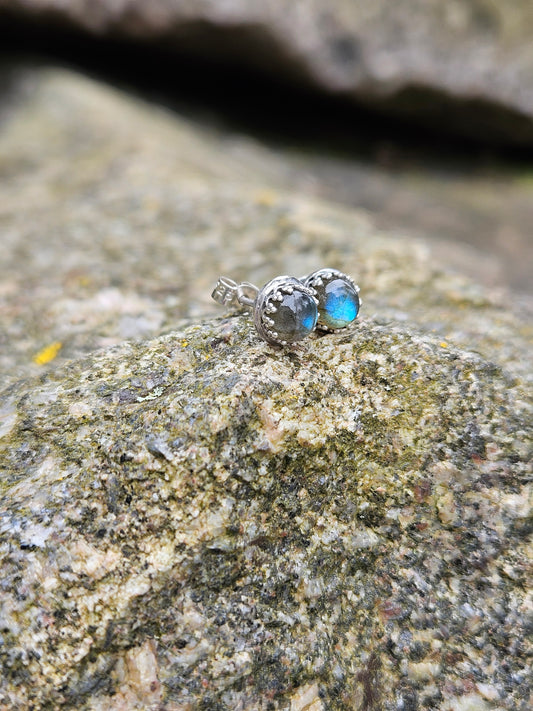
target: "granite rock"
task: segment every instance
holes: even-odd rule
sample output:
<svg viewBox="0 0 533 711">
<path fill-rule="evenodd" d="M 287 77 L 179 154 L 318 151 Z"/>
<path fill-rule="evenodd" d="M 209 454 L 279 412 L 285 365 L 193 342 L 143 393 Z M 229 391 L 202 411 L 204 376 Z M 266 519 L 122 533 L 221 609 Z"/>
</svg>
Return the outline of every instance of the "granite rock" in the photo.
<svg viewBox="0 0 533 711">
<path fill-rule="evenodd" d="M 533 16 L 529 0 L 507 0 L 504 4 L 491 0 L 397 0 L 393 3 L 381 0 L 370 3 L 360 0 L 318 0 L 286 3 L 282 0 L 254 3 L 243 0 L 153 0 L 148 3 L 141 0 L 94 0 L 89 4 L 83 0 L 0 0 L 0 11 L 40 21 L 70 25 L 98 35 L 157 42 L 164 46 L 213 58 L 220 57 L 253 66 L 269 73 L 357 98 L 365 103 L 474 136 L 531 145 L 533 141 L 533 51 L 531 47 Z"/>
<path fill-rule="evenodd" d="M 530 464 L 530 411 L 517 380 L 480 356 L 441 343 L 439 339 L 366 317 L 352 330 L 315 338 L 289 351 L 274 349 L 257 338 L 246 316 L 235 315 L 197 324 L 151 341 L 117 346 L 3 391 L 0 427 L 1 494 L 0 535 L 0 705 L 7 709 L 338 709 L 395 710 L 406 709 L 530 709 L 532 680 L 528 639 L 528 521 L 531 517 Z"/>
<path fill-rule="evenodd" d="M 286 159 L 244 138 L 221 136 L 69 73 L 51 70 L 21 74 L 14 97 L 0 115 L 0 232 L 0 370 L 0 707 L 4 709 L 254 709 L 402 711 L 408 709 L 520 711 L 530 708 L 528 536 L 531 514 L 530 306 L 449 271 L 427 243 L 377 229 L 368 214 L 293 193 Z M 224 313 L 208 296 L 218 273 L 263 284 L 279 273 L 309 273 L 327 264 L 356 276 L 365 302 L 356 326 L 344 332 L 308 339 L 290 350 L 273 349 L 258 338 L 248 316 Z"/>
<path fill-rule="evenodd" d="M 213 315 L 218 309 L 209 296 L 220 273 L 262 285 L 278 274 L 305 274 L 325 266 L 338 268 L 355 277 L 362 288 L 366 312 L 394 322 L 407 319 L 426 329 L 523 374 L 527 372 L 532 300 L 516 298 L 500 288 L 486 289 L 446 267 L 474 265 L 490 273 L 491 255 L 446 241 L 407 238 L 398 227 L 378 228 L 371 213 L 320 200 L 296 178 L 309 172 L 292 156 L 276 152 L 248 138 L 207 129 L 75 74 L 55 69 L 19 69 L 11 73 L 12 94 L 5 102 L 0 134 L 0 230 L 2 235 L 0 267 L 0 377 L 4 384 L 23 376 L 39 373 L 68 359 L 128 340 L 157 336 L 185 320 Z M 492 204 L 492 194 L 475 194 L 475 202 Z M 446 214 L 457 214 L 455 202 L 448 204 Z M 383 202 L 399 204 L 391 193 Z M 533 204 L 526 191 L 523 199 Z"/>
</svg>

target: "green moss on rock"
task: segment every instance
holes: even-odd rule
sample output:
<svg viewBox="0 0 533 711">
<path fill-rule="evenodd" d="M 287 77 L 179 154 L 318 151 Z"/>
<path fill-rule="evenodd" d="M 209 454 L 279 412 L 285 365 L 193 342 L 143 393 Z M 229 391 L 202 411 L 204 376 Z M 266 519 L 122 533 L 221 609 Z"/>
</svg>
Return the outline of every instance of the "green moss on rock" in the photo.
<svg viewBox="0 0 533 711">
<path fill-rule="evenodd" d="M 2 636 L 2 702 L 21 708 L 133 708 L 152 703 L 164 708 L 287 708 L 316 693 L 315 709 L 392 708 L 411 697 L 444 710 L 467 693 L 474 694 L 479 708 L 496 708 L 486 689 L 498 695 L 497 708 L 523 709 L 529 677 L 524 639 L 526 594 L 524 521 L 531 512 L 526 501 L 528 410 L 516 382 L 492 364 L 433 339 L 364 319 L 353 331 L 313 338 L 291 351 L 275 350 L 260 341 L 244 316 L 203 323 L 149 342 L 119 346 L 7 390 L 0 450 L 2 463 Z"/>
</svg>

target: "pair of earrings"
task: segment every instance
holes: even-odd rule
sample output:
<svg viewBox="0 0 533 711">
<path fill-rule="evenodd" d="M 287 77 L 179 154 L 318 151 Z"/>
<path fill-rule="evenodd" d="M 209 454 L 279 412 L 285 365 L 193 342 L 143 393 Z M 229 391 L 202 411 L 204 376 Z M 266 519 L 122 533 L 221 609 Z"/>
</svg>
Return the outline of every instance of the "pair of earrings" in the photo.
<svg viewBox="0 0 533 711">
<path fill-rule="evenodd" d="M 317 329 L 329 332 L 349 326 L 357 317 L 361 304 L 359 296 L 359 288 L 349 276 L 337 270 L 325 268 L 314 272 L 308 276 L 299 279 L 288 276 L 280 276 L 273 279 L 261 289 L 247 282 L 239 284 L 225 277 L 220 277 L 212 293 L 212 299 L 225 306 L 243 306 L 252 310 L 255 326 L 260 336 L 270 344 L 284 346 L 301 340 Z"/>
</svg>

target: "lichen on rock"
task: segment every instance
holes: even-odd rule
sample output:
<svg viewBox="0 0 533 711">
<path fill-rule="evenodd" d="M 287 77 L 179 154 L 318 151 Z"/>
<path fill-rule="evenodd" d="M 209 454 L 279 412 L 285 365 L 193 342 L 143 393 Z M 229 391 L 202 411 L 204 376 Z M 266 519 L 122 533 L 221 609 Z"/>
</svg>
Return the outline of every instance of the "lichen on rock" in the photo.
<svg viewBox="0 0 533 711">
<path fill-rule="evenodd" d="M 370 214 L 291 191 L 297 167 L 292 157 L 276 153 L 244 137 L 222 136 L 81 76 L 54 68 L 35 70 L 20 68 L 13 72 L 20 96 L 10 109 L 0 131 L 0 228 L 2 235 L 2 258 L 0 262 L 0 380 L 2 384 L 51 369 L 68 360 L 133 339 L 148 339 L 177 328 L 180 323 L 213 316 L 217 309 L 209 295 L 220 273 L 262 285 L 278 274 L 302 275 L 326 266 L 337 268 L 354 277 L 361 287 L 366 311 L 387 323 L 409 322 L 467 350 L 474 350 L 523 377 L 529 376 L 528 342 L 531 338 L 531 301 L 508 296 L 503 289 L 485 289 L 448 268 L 450 252 L 460 265 L 485 256 L 466 252 L 451 241 L 436 251 L 433 241 L 409 238 L 399 226 L 380 230 Z M 483 203 L 492 200 L 491 194 L 474 198 Z M 459 209 L 456 203 L 445 203 L 449 212 Z M 402 198 L 389 195 L 388 203 Z"/>
<path fill-rule="evenodd" d="M 21 74 L 29 89 L 7 114 L 0 139 L 2 230 L 0 368 L 0 708 L 12 709 L 262 709 L 387 711 L 481 709 L 523 711 L 531 707 L 527 640 L 531 438 L 528 302 L 485 289 L 441 266 L 426 243 L 377 230 L 368 214 L 290 193 L 287 163 L 243 139 L 238 146 L 76 75 L 49 70 Z M 280 350 L 263 343 L 244 314 L 221 315 L 208 296 L 220 272 L 262 284 L 278 273 L 306 274 L 328 264 L 358 278 L 365 304 L 355 327 Z"/>
<path fill-rule="evenodd" d="M 497 366 L 425 335 L 364 319 L 353 330 L 311 339 L 292 350 L 276 350 L 259 340 L 245 316 L 232 316 L 195 325 L 145 343 L 120 345 L 6 390 L 0 454 L 3 463 L 1 524 L 2 704 L 18 708 L 215 708 L 324 708 L 400 708 L 414 698 L 424 707 L 447 709 L 464 694 L 472 694 L 480 708 L 526 709 L 529 677 L 525 631 L 527 596 L 526 556 L 528 411 L 515 382 Z"/>
</svg>

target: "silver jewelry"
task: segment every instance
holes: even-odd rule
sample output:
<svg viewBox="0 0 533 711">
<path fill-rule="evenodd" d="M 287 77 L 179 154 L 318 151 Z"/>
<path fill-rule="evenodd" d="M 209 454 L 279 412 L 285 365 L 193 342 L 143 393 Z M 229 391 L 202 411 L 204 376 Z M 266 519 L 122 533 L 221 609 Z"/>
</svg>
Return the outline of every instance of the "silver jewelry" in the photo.
<svg viewBox="0 0 533 711">
<path fill-rule="evenodd" d="M 357 318 L 362 302 L 359 296 L 360 290 L 351 277 L 335 269 L 320 269 L 302 279 L 303 283 L 313 290 L 318 300 L 318 316 L 317 329 L 329 332 L 347 327 Z"/>
<path fill-rule="evenodd" d="M 261 290 L 248 282 L 238 283 L 226 277 L 220 277 L 212 293 L 212 299 L 225 306 L 243 306 L 252 310 L 255 326 L 260 336 L 270 344 L 284 346 L 302 340 L 314 330 L 318 319 L 318 300 L 313 289 L 294 277 L 286 276 L 279 276 L 267 283 Z"/>
</svg>

